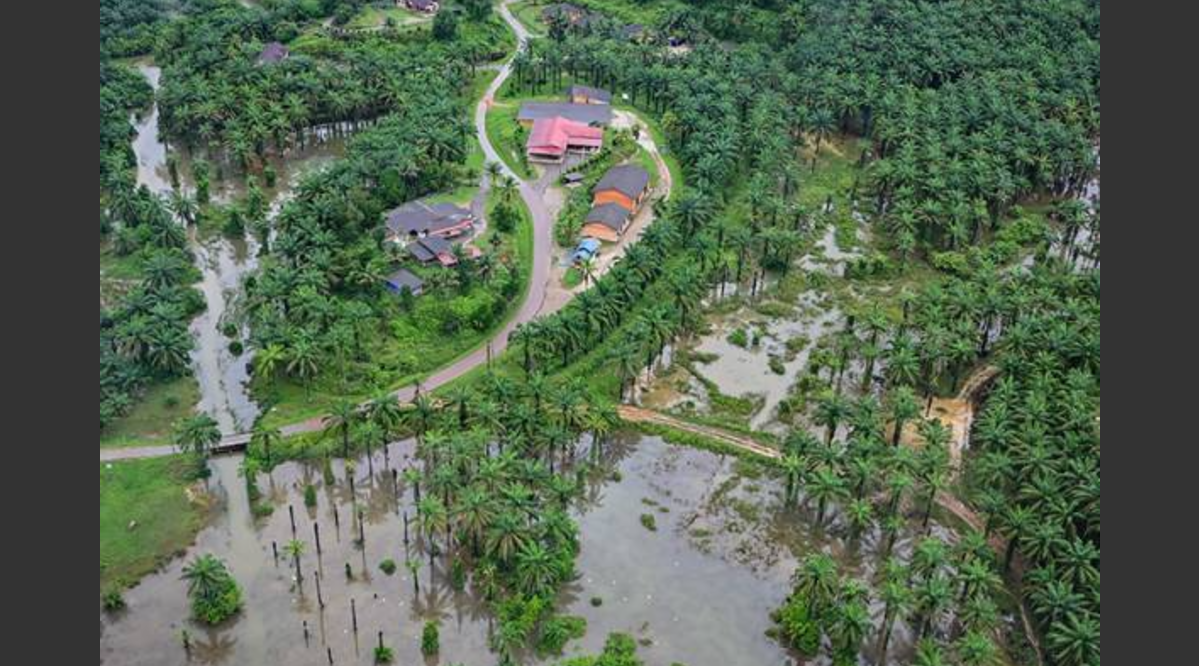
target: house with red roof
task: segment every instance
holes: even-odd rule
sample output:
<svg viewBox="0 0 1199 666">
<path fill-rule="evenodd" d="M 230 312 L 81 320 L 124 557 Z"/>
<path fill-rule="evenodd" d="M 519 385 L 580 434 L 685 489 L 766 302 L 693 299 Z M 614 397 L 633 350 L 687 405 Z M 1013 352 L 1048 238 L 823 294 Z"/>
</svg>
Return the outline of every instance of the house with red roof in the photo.
<svg viewBox="0 0 1199 666">
<path fill-rule="evenodd" d="M 604 130 L 560 117 L 538 119 L 534 122 L 527 144 L 527 153 L 530 161 L 561 163 L 569 152 L 593 152 L 603 147 Z"/>
</svg>

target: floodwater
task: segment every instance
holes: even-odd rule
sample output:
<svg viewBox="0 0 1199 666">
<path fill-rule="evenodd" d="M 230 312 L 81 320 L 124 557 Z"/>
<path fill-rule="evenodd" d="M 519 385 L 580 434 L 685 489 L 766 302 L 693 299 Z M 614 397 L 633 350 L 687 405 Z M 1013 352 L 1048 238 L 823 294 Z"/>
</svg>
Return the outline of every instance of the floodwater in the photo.
<svg viewBox="0 0 1199 666">
<path fill-rule="evenodd" d="M 844 324 L 844 317 L 838 309 L 825 303 L 815 292 L 807 292 L 801 299 L 793 318 L 771 318 L 757 313 L 748 306 L 713 322 L 711 333 L 701 338 L 694 348 L 694 352 L 712 357 L 711 362 L 694 364 L 698 373 L 715 384 L 722 394 L 737 397 L 756 397 L 762 399 L 762 407 L 751 417 L 750 426 L 760 430 L 775 421 L 777 409 L 808 365 L 811 356 L 820 340 L 838 331 Z M 751 342 L 750 347 L 741 347 L 730 342 L 729 336 L 736 330 L 746 330 Z M 780 359 L 784 371 L 781 375 L 771 369 L 772 358 Z M 757 346 L 752 345 L 755 336 L 760 340 Z M 788 343 L 792 343 L 794 349 L 788 349 Z"/>
<path fill-rule="evenodd" d="M 182 666 L 186 664 L 325 664 L 330 648 L 337 664 L 369 664 L 380 630 L 401 664 L 427 663 L 420 654 L 420 633 L 426 620 L 441 619 L 441 663 L 489 666 L 497 660 L 487 646 L 492 617 L 470 587 L 460 594 L 451 590 L 440 559 L 431 577 L 425 546 L 414 535 L 409 549 L 404 546 L 403 512 L 413 513 L 412 489 L 393 483 L 383 452 L 376 452 L 374 476 L 360 460 L 352 494 L 342 464 L 335 464 L 336 485 L 326 488 L 317 467 L 286 464 L 258 483 L 276 510 L 270 518 L 254 521 L 237 469 L 240 458 L 216 459 L 212 490 L 226 505 L 188 554 L 127 593 L 128 610 L 114 617 L 100 616 L 100 663 L 125 666 Z M 858 576 L 871 576 L 878 564 L 878 535 L 867 535 L 858 542 L 842 541 L 841 518 L 832 510 L 826 531 L 813 526 L 811 511 L 782 507 L 783 488 L 777 479 L 746 472 L 733 459 L 640 436 L 621 436 L 604 449 L 605 472 L 594 474 L 576 509 L 583 537 L 577 579 L 561 596 L 560 611 L 588 619 L 588 636 L 568 647 L 568 656 L 598 651 L 610 631 L 628 632 L 640 642 L 647 666 L 790 665 L 794 657 L 765 634 L 771 627 L 770 614 L 785 600 L 797 561 L 816 549 L 831 553 Z M 187 621 L 186 584 L 179 579 L 186 560 L 208 552 L 226 560 L 246 592 L 246 612 L 225 627 L 207 631 Z M 296 509 L 297 537 L 308 546 L 300 562 L 306 582 L 297 589 L 292 562 L 284 554 L 276 564 L 271 546 L 293 539 L 288 507 Z M 397 470 L 411 463 L 411 441 L 390 447 L 390 464 Z M 366 548 L 356 548 L 355 504 L 364 512 Z M 316 486 L 319 506 L 310 511 L 304 507 L 302 485 Z M 908 649 L 906 629 L 896 630 L 896 659 Z M 400 571 L 389 578 L 378 565 L 388 557 L 400 564 Z M 420 595 L 404 562 L 419 561 Z M 193 638 L 191 663 L 179 640 L 185 628 Z M 313 576 L 320 571 L 325 609 L 320 608 Z M 316 554 L 314 524 L 319 524 L 324 554 Z M 355 601 L 360 633 L 352 632 L 351 600 Z M 642 526 L 642 515 L 654 515 L 657 531 Z M 556 663 L 560 660 L 527 657 L 525 663 Z M 910 539 L 902 538 L 896 552 L 907 552 Z M 345 564 L 352 565 L 354 580 L 346 579 Z"/>
<path fill-rule="evenodd" d="M 256 269 L 260 247 L 249 234 L 245 239 L 204 236 L 189 229 L 190 246 L 202 278 L 197 286 L 205 296 L 207 307 L 190 325 L 197 344 L 192 353 L 192 361 L 201 396 L 199 409 L 216 419 L 225 434 L 248 431 L 260 411 L 248 392 L 249 364 L 252 359 L 247 343 L 249 328 L 237 322 L 236 303 L 245 276 Z M 138 182 L 156 194 L 167 195 L 172 191 L 167 155 L 173 151 L 178 157 L 179 175 L 183 189 L 193 191 L 189 156 L 185 151 L 172 149 L 159 137 L 158 108 L 156 103 L 147 115 L 135 119 L 136 135 L 133 146 L 137 160 Z M 304 149 L 270 159 L 279 176 L 278 187 L 264 191 L 270 199 L 270 217 L 276 215 L 304 175 L 329 163 L 345 152 L 342 133 L 330 127 L 313 131 Z M 213 180 L 212 194 L 215 201 L 229 202 L 244 194 L 244 183 L 237 179 Z M 146 60 L 135 65 L 157 91 L 160 84 L 162 70 Z M 226 337 L 224 329 L 231 323 L 238 330 L 235 338 Z M 230 346 L 237 339 L 246 351 L 235 355 Z"/>
</svg>

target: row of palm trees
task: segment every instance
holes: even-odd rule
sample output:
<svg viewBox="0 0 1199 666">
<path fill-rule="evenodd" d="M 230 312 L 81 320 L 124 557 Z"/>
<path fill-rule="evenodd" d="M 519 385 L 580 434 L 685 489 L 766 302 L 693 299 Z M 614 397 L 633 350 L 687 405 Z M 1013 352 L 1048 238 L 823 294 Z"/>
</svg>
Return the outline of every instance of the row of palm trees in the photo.
<svg viewBox="0 0 1199 666">
<path fill-rule="evenodd" d="M 497 613 L 503 626 L 505 617 L 528 617 L 528 613 L 510 613 L 511 605 L 539 608 L 534 625 L 512 621 L 496 630 L 497 651 L 508 655 L 528 645 L 551 615 L 558 588 L 573 576 L 579 529 L 568 511 L 581 489 L 581 467 L 574 465 L 599 451 L 617 419 L 610 408 L 588 403 L 581 385 L 552 382 L 537 374 L 520 381 L 491 373 L 473 388 L 460 388 L 439 399 L 423 393 L 409 406 L 401 406 L 392 395 L 383 395 L 365 405 L 342 404 L 328 416 L 323 439 L 328 453 L 349 458 L 365 452 L 367 464 L 373 469 L 377 451 L 402 434 L 416 434 L 416 462 L 401 477 L 410 492 L 418 538 L 431 563 L 441 558 L 445 572 L 464 567 L 473 575 L 473 584 L 492 602 L 509 610 Z M 261 424 L 253 433 L 249 455 L 267 468 L 283 459 L 281 432 Z M 584 440 L 592 443 L 588 455 L 579 450 Z M 410 563 L 419 590 L 418 564 Z"/>
</svg>

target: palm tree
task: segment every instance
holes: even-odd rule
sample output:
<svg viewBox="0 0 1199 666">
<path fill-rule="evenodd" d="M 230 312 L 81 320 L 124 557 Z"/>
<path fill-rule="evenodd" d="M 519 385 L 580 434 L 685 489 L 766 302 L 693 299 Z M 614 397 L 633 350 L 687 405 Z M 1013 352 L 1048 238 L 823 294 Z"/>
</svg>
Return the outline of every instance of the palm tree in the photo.
<svg viewBox="0 0 1199 666">
<path fill-rule="evenodd" d="M 851 526 L 852 533 L 855 538 L 871 526 L 874 522 L 875 515 L 872 503 L 866 500 L 860 499 L 856 499 L 850 503 L 846 510 L 847 516 Z"/>
<path fill-rule="evenodd" d="M 272 380 L 287 363 L 288 354 L 286 349 L 282 346 L 277 344 L 270 344 L 265 348 L 258 351 L 254 357 L 255 375 Z"/>
<path fill-rule="evenodd" d="M 1101 632 L 1099 619 L 1089 613 L 1076 613 L 1068 616 L 1062 621 L 1051 627 L 1048 637 L 1049 647 L 1054 663 L 1066 666 L 1097 666 L 1100 662 L 1100 644 Z"/>
<path fill-rule="evenodd" d="M 205 599 L 214 599 L 222 593 L 229 576 L 226 566 L 222 561 L 210 554 L 206 554 L 197 558 L 183 570 L 183 580 L 187 581 L 190 596 Z"/>
<path fill-rule="evenodd" d="M 885 582 L 881 590 L 881 599 L 885 607 L 881 634 L 879 639 L 877 665 L 884 666 L 887 662 L 887 655 L 895 623 L 899 616 L 904 615 L 912 604 L 912 594 L 907 581 L 891 579 Z"/>
<path fill-rule="evenodd" d="M 499 561 L 505 563 L 511 561 L 512 557 L 523 548 L 526 543 L 526 532 L 524 524 L 519 515 L 510 511 L 505 511 L 498 514 L 490 530 L 488 549 Z"/>
<path fill-rule="evenodd" d="M 530 596 L 541 596 L 553 591 L 557 583 L 558 571 L 557 565 L 551 553 L 539 544 L 534 542 L 526 544 L 517 555 L 517 573 L 520 586 L 523 592 Z"/>
<path fill-rule="evenodd" d="M 376 397 L 367 407 L 367 419 L 378 428 L 383 435 L 388 438 L 393 437 L 403 420 L 403 411 L 397 399 L 391 393 L 385 393 Z"/>
<path fill-rule="evenodd" d="M 918 643 L 912 666 L 946 666 L 946 662 L 943 650 L 936 641 L 928 639 L 923 639 Z"/>
<path fill-rule="evenodd" d="M 955 647 L 962 666 L 991 666 L 996 663 L 998 655 L 998 649 L 990 638 L 982 634 L 974 632 L 967 632 L 957 643 Z"/>
<path fill-rule="evenodd" d="M 836 436 L 839 426 L 849 414 L 850 409 L 846 400 L 837 394 L 829 393 L 820 398 L 817 405 L 815 417 L 815 422 L 827 429 L 826 445 L 831 446 Z"/>
<path fill-rule="evenodd" d="M 490 529 L 495 516 L 494 507 L 490 497 L 483 491 L 473 488 L 466 491 L 460 498 L 454 512 L 454 517 L 459 533 L 465 535 L 471 542 L 472 548 L 476 554 L 480 554 L 481 543 Z"/>
<path fill-rule="evenodd" d="M 813 617 L 818 617 L 823 610 L 832 602 L 836 595 L 838 584 L 838 574 L 836 562 L 826 555 L 822 553 L 808 556 L 801 564 L 794 578 L 794 591 L 807 601 Z"/>
<path fill-rule="evenodd" d="M 892 393 L 891 398 L 892 419 L 894 424 L 893 446 L 898 447 L 901 442 L 902 433 L 906 424 L 919 416 L 920 412 L 920 405 L 912 389 L 907 386 L 901 386 Z"/>
<path fill-rule="evenodd" d="M 793 454 L 789 454 L 783 458 L 782 465 L 783 472 L 786 482 L 785 503 L 789 505 L 796 500 L 799 486 L 803 481 L 806 471 L 806 465 L 803 459 L 797 455 Z"/>
<path fill-rule="evenodd" d="M 325 421 L 325 435 L 334 434 L 339 436 L 342 444 L 343 458 L 350 459 L 350 433 L 360 420 L 360 413 L 356 405 L 351 402 L 340 402 L 333 409 Z"/>
<path fill-rule="evenodd" d="M 265 464 L 267 469 L 271 468 L 272 458 L 271 452 L 273 447 L 279 444 L 283 441 L 283 436 L 281 430 L 266 425 L 264 420 L 260 419 L 254 429 L 251 440 L 251 444 L 263 449 L 265 460 Z"/>
<path fill-rule="evenodd" d="M 210 416 L 206 414 L 201 414 L 184 420 L 176 426 L 174 439 L 176 445 L 182 452 L 191 454 L 199 458 L 206 458 L 211 447 L 220 443 L 222 439 L 222 434 L 218 423 Z"/>
<path fill-rule="evenodd" d="M 839 500 L 847 495 L 844 482 L 832 468 L 822 467 L 816 471 L 810 482 L 808 491 L 811 497 L 818 502 L 817 527 L 823 526 L 827 506 L 829 502 Z"/>
</svg>

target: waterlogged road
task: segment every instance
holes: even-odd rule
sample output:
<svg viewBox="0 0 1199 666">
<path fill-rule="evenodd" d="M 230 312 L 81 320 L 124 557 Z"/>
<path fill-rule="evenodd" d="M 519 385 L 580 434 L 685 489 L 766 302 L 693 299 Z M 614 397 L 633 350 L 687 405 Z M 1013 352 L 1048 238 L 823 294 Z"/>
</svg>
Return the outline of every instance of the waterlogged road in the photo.
<svg viewBox="0 0 1199 666">
<path fill-rule="evenodd" d="M 477 136 L 487 161 L 500 165 L 504 175 L 518 182 L 520 194 L 531 215 L 534 233 L 534 251 L 530 285 L 524 301 L 516 315 L 485 345 L 431 376 L 419 387 L 425 391 L 435 390 L 465 376 L 488 362 L 489 358 L 506 350 L 512 335 L 518 327 L 532 321 L 544 312 L 551 275 L 553 248 L 553 222 L 544 200 L 544 189 L 548 183 L 525 180 L 509 169 L 489 140 L 486 129 L 486 119 L 497 93 L 511 75 L 516 54 L 526 49 L 531 35 L 510 11 L 509 4 L 514 0 L 505 0 L 499 7 L 499 12 L 518 38 L 517 51 L 503 65 L 476 108 L 475 121 Z M 150 447 L 100 450 L 100 462 L 106 462 L 167 456 L 178 452 L 173 446 Z M 324 427 L 324 418 L 317 418 L 282 428 L 283 435 L 288 436 L 319 431 Z M 226 437 L 214 450 L 222 452 L 244 448 L 249 440 L 248 434 L 233 434 Z M 664 178 L 666 192 L 670 191 L 669 172 L 656 146 L 650 142 L 651 152 Z M 417 387 L 413 386 L 396 391 L 395 396 L 400 402 L 410 402 L 416 397 Z M 484 191 L 492 185 L 484 173 L 482 185 Z"/>
</svg>

